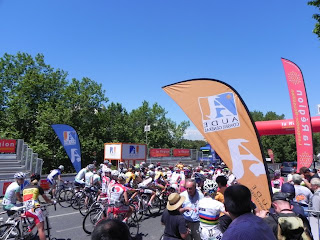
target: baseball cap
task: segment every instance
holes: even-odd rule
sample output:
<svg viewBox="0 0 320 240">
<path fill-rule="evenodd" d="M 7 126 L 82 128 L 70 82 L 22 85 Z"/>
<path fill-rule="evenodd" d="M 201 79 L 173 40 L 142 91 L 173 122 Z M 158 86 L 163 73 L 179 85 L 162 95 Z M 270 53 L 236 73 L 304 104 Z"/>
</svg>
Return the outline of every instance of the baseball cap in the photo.
<svg viewBox="0 0 320 240">
<path fill-rule="evenodd" d="M 290 202 L 290 200 L 288 194 L 289 193 L 280 192 L 276 192 L 272 197 L 272 202 L 279 200 Z"/>
<path fill-rule="evenodd" d="M 289 183 L 284 183 L 281 188 L 281 192 L 286 193 L 295 194 L 295 189 L 293 185 Z"/>
</svg>

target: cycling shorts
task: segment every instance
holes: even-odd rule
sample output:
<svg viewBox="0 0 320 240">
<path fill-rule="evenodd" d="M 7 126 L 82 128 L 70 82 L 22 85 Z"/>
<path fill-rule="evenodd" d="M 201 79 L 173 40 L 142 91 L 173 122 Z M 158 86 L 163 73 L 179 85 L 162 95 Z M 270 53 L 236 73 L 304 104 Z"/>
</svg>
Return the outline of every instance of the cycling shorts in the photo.
<svg viewBox="0 0 320 240">
<path fill-rule="evenodd" d="M 112 213 L 111 212 L 115 215 L 121 214 L 122 213 L 126 213 L 130 211 L 130 207 L 126 205 L 122 205 L 118 207 L 109 207 L 108 209 L 108 213 Z"/>
<path fill-rule="evenodd" d="M 32 209 L 27 211 L 25 214 L 26 217 L 29 217 L 34 219 L 36 224 L 43 222 L 44 222 L 44 216 L 42 210 L 39 208 L 35 208 L 37 209 Z"/>
<path fill-rule="evenodd" d="M 75 180 L 74 185 L 74 186 L 79 187 L 80 187 L 84 188 L 85 184 L 84 181 L 80 180 Z"/>
<path fill-rule="evenodd" d="M 47 183 L 48 181 L 51 186 L 56 186 L 56 180 L 47 178 Z"/>
</svg>

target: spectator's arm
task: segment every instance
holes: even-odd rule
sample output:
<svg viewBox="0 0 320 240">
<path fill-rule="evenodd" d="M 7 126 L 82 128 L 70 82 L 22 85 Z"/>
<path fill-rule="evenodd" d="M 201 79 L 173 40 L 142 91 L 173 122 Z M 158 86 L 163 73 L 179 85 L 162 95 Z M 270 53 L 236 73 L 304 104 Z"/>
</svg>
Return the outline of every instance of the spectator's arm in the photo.
<svg viewBox="0 0 320 240">
<path fill-rule="evenodd" d="M 307 179 L 303 178 L 303 180 L 307 188 L 308 187 L 310 189 L 311 189 L 311 185 L 309 181 Z"/>
</svg>

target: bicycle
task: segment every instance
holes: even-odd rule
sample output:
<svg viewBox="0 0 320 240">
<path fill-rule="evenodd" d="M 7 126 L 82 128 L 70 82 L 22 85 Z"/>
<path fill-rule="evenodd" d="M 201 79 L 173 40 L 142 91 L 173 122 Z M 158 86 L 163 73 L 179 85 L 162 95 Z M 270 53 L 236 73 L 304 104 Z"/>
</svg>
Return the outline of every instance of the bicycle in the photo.
<svg viewBox="0 0 320 240">
<path fill-rule="evenodd" d="M 84 218 L 82 223 L 83 229 L 87 234 L 91 234 L 94 229 L 95 226 L 100 220 L 105 219 L 111 219 L 115 218 L 120 220 L 121 221 L 125 218 L 126 214 L 127 213 L 119 213 L 116 218 L 113 213 L 113 210 L 115 206 L 114 204 L 108 204 L 105 202 L 100 202 L 100 206 L 98 207 L 93 208 L 89 211 L 88 212 Z M 126 223 L 129 229 L 131 236 L 136 236 L 138 233 L 139 229 L 139 225 L 137 217 L 135 210 L 134 210 L 131 216 L 127 221 Z"/>
<path fill-rule="evenodd" d="M 81 215 L 84 216 L 85 216 L 88 211 L 88 210 L 92 204 L 96 201 L 97 197 L 98 190 L 94 188 L 86 188 L 84 192 L 85 193 L 80 199 L 79 197 L 78 204 L 77 202 L 79 208 L 78 208 Z M 85 204 L 85 199 L 87 196 L 87 204 Z"/>
<path fill-rule="evenodd" d="M 25 205 L 20 207 L 14 207 L 10 209 L 16 212 L 10 218 L 11 220 L 5 223 L 0 225 L 0 240 L 15 239 L 20 239 L 29 240 L 34 239 L 37 235 L 38 231 L 36 225 L 33 218 L 26 217 L 25 213 L 26 209 Z M 46 238 L 51 239 L 50 230 L 51 229 L 48 216 L 47 207 L 52 204 L 41 205 L 40 207 L 42 211 L 45 218 L 44 223 L 44 229 L 46 233 Z"/>
<path fill-rule="evenodd" d="M 152 192 L 152 190 L 148 189 L 140 188 L 142 189 L 138 189 L 138 193 L 135 197 L 135 198 L 131 200 L 133 205 L 135 208 L 136 213 L 138 221 L 142 220 L 143 215 L 147 215 L 148 213 L 152 216 L 154 216 L 160 213 L 162 204 L 160 198 L 156 196 L 153 201 L 152 206 L 149 206 L 148 203 L 150 200 Z"/>
</svg>

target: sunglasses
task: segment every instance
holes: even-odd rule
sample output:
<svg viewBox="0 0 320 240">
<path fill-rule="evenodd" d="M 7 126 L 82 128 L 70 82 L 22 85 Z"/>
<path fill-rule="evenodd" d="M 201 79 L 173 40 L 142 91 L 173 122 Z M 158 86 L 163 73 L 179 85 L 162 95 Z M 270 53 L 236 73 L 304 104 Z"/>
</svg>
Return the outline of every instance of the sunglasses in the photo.
<svg viewBox="0 0 320 240">
<path fill-rule="evenodd" d="M 195 188 L 193 187 L 189 188 L 185 188 L 188 190 L 193 190 Z"/>
</svg>

